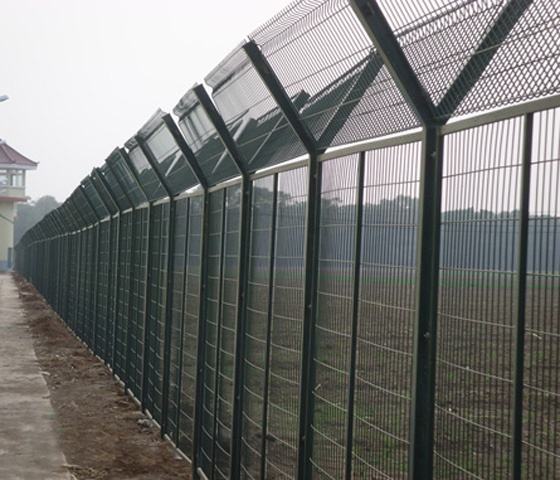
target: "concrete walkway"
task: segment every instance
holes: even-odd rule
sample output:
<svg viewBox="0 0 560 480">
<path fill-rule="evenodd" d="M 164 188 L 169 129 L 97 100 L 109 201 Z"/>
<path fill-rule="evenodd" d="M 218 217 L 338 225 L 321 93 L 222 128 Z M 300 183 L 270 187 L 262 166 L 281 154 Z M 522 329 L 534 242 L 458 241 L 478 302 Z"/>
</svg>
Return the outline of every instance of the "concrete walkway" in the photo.
<svg viewBox="0 0 560 480">
<path fill-rule="evenodd" d="M 65 458 L 57 442 L 53 424 L 54 412 L 49 400 L 49 393 L 34 351 L 31 334 L 25 322 L 23 305 L 19 299 L 15 283 L 10 275 L 0 273 L 0 480 L 55 480 L 71 478 L 64 468 Z"/>
</svg>

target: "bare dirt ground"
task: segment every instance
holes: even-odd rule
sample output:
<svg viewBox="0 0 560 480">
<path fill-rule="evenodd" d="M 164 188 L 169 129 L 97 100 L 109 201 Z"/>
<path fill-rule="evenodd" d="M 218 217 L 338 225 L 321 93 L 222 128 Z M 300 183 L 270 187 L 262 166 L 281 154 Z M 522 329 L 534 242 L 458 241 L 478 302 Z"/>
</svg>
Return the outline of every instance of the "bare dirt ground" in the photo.
<svg viewBox="0 0 560 480">
<path fill-rule="evenodd" d="M 21 298 L 25 307 L 34 342 L 34 347 L 49 388 L 51 402 L 55 411 L 55 422 L 60 443 L 68 463 L 67 467 L 77 480 L 135 479 L 142 480 L 190 479 L 190 465 L 166 442 L 160 438 L 158 429 L 149 422 L 134 403 L 123 391 L 104 364 L 91 354 L 83 344 L 72 335 L 55 313 L 29 283 L 15 276 Z"/>
</svg>

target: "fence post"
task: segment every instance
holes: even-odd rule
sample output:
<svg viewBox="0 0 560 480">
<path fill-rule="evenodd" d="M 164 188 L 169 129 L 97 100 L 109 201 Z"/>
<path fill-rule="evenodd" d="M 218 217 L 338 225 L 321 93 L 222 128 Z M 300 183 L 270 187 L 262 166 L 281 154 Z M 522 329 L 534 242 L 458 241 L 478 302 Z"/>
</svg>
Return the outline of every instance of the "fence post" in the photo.
<svg viewBox="0 0 560 480">
<path fill-rule="evenodd" d="M 181 292 L 182 296 L 181 309 L 180 337 L 178 340 L 179 350 L 177 374 L 176 382 L 177 388 L 175 401 L 176 407 L 175 424 L 176 428 L 174 441 L 175 445 L 179 448 L 181 408 L 182 371 L 183 365 L 184 332 L 186 307 L 189 263 L 188 261 L 190 244 L 189 242 L 190 222 L 191 199 L 187 197 L 185 209 L 186 223 L 184 232 L 185 236 L 184 251 L 184 256 L 182 265 L 183 275 L 181 286 Z"/>
<path fill-rule="evenodd" d="M 93 352 L 96 356 L 98 354 L 97 335 L 97 322 L 99 298 L 99 274 L 101 257 L 99 254 L 99 248 L 101 236 L 101 218 L 99 221 L 99 226 L 97 234 L 97 244 L 95 249 L 97 254 L 96 269 L 95 294 L 95 327 L 93 337 L 94 337 L 93 346 Z M 109 216 L 109 232 L 111 228 L 111 210 L 102 194 L 93 180 L 93 177 L 99 176 L 98 172 L 95 168 L 91 174 L 90 184 L 97 194 Z"/>
<path fill-rule="evenodd" d="M 308 195 L 306 229 L 304 314 L 303 325 L 302 358 L 302 370 L 300 390 L 300 420 L 298 436 L 298 479 L 310 478 L 308 469 L 311 445 L 311 421 L 313 409 L 312 402 L 312 390 L 314 372 L 313 366 L 315 303 L 318 251 L 318 221 L 319 217 L 321 169 L 317 157 L 321 150 L 318 146 L 316 140 L 297 110 L 294 105 L 272 67 L 255 42 L 251 40 L 243 45 L 244 50 L 256 71 L 285 117 L 288 123 L 306 149 L 309 154 L 308 177 Z"/>
<path fill-rule="evenodd" d="M 525 114 L 524 121 L 520 202 L 520 215 L 517 242 L 517 269 L 515 335 L 515 343 L 513 355 L 514 368 L 513 383 L 513 396 L 512 455 L 511 476 L 513 480 L 520 480 L 522 476 L 523 400 L 524 365 L 526 310 L 527 272 L 528 254 L 528 236 L 530 216 L 529 210 L 531 183 L 531 162 L 533 135 L 533 113 Z"/>
<path fill-rule="evenodd" d="M 417 241 L 416 294 L 416 321 L 414 337 L 412 412 L 410 432 L 410 461 L 409 478 L 416 480 L 432 479 L 433 469 L 433 436 L 434 414 L 435 368 L 439 266 L 439 254 L 442 168 L 442 138 L 439 126 L 425 126 L 422 148 L 418 237 Z"/>
<path fill-rule="evenodd" d="M 266 338 L 265 355 L 264 378 L 261 441 L 261 452 L 260 479 L 266 478 L 266 452 L 268 425 L 269 380 L 270 370 L 271 337 L 273 308 L 275 258 L 276 242 L 277 220 L 278 186 L 278 174 L 276 173 L 273 177 L 272 206 L 269 251 L 270 257 L 268 266 L 269 270 L 268 281 L 268 296 L 267 315 Z"/>
<path fill-rule="evenodd" d="M 352 301 L 352 315 L 350 359 L 348 395 L 348 402 L 346 447 L 345 468 L 345 479 L 352 480 L 352 459 L 354 427 L 355 388 L 356 378 L 357 344 L 358 326 L 358 321 L 360 301 L 360 289 L 361 269 L 363 213 L 364 189 L 365 163 L 365 152 L 360 152 L 358 162 L 358 169 L 355 224 L 353 284 Z"/>
<path fill-rule="evenodd" d="M 239 478 L 240 464 L 240 455 L 243 387 L 244 378 L 243 373 L 246 292 L 247 288 L 247 277 L 249 250 L 250 211 L 252 185 L 245 166 L 242 160 L 242 156 L 223 119 L 202 85 L 198 85 L 193 88 L 194 93 L 213 126 L 222 143 L 229 154 L 242 178 L 240 206 L 239 263 L 237 301 L 236 336 L 235 355 L 233 408 L 231 450 L 230 474 L 233 479 Z M 224 190 L 224 201 L 228 191 Z"/>
<path fill-rule="evenodd" d="M 98 215 L 91 201 L 86 192 L 85 188 L 82 183 L 79 187 L 83 197 L 96 218 L 97 222 L 90 227 L 95 229 L 95 240 L 89 243 L 91 249 L 91 243 L 94 243 L 93 250 L 94 251 L 86 252 L 90 257 L 91 265 L 95 265 L 93 275 L 92 272 L 85 272 L 89 277 L 93 276 L 92 285 L 90 286 L 91 290 L 89 300 L 91 308 L 92 335 L 89 347 L 94 354 L 96 354 L 96 348 L 95 344 L 96 340 L 96 313 L 97 307 L 96 303 L 97 285 L 97 277 L 98 267 L 97 262 L 99 246 L 99 224 L 101 219 Z"/>
<path fill-rule="evenodd" d="M 145 389 L 147 380 L 147 370 L 146 366 L 147 358 L 146 351 L 147 347 L 146 343 L 148 338 L 148 314 L 149 296 L 150 288 L 149 288 L 151 264 L 151 231 L 152 211 L 153 203 L 148 197 L 144 189 L 130 157 L 126 152 L 122 151 L 122 157 L 126 165 L 139 189 L 144 195 L 148 203 L 147 209 L 146 234 L 147 244 L 146 255 L 147 253 L 146 270 L 144 275 L 143 310 L 143 353 L 143 357 L 142 361 L 143 365 L 142 377 L 140 389 L 140 402 L 142 411 L 146 412 L 146 393 Z"/>
<path fill-rule="evenodd" d="M 299 414 L 300 418 L 298 448 L 298 480 L 304 480 L 311 477 L 309 458 L 311 454 L 313 440 L 311 427 L 313 415 L 313 391 L 315 380 L 315 374 L 313 366 L 313 359 L 315 348 L 314 330 L 316 313 L 316 297 L 319 249 L 319 235 L 322 169 L 316 155 L 310 155 L 308 170 L 308 197 L 306 225 L 304 306 L 303 327 L 302 358 L 302 367 L 300 391 L 300 401 Z"/>
<path fill-rule="evenodd" d="M 199 442 L 200 444 L 203 410 L 204 372 L 205 350 L 206 326 L 205 318 L 206 316 L 206 306 L 205 297 L 207 285 L 208 262 L 207 257 L 209 234 L 209 194 L 207 189 L 204 189 L 203 197 L 201 235 L 200 272 L 199 295 L 198 328 L 195 391 L 195 400 L 193 424 L 192 465 L 192 477 L 197 479 L 199 466 L 198 453 Z"/>
<path fill-rule="evenodd" d="M 201 248 L 199 298 L 199 316 L 197 352 L 202 352 L 203 346 L 199 341 L 205 338 L 203 334 L 204 330 L 204 301 L 206 250 L 207 239 L 204 235 L 207 230 L 207 219 L 208 182 L 204 173 L 197 161 L 195 156 L 183 137 L 171 116 L 167 114 L 161 118 L 190 167 L 203 190 L 203 205 L 201 233 Z M 187 206 L 187 219 L 185 249 L 185 275 L 182 290 L 184 297 L 182 304 L 181 341 L 177 389 L 177 414 L 176 425 L 177 431 L 176 442 L 178 446 L 180 435 L 180 421 L 183 359 L 184 323 L 185 310 L 187 298 L 186 291 L 188 282 L 187 275 L 187 269 L 189 249 L 189 240 L 191 205 L 192 200 L 189 198 Z M 197 400 L 201 401 L 202 397 L 199 392 L 199 383 L 202 378 L 202 368 L 203 364 L 197 357 L 195 396 L 195 402 L 193 423 L 194 427 L 193 436 L 192 454 L 193 476 L 196 475 L 196 443 L 198 438 L 197 421 L 198 416 L 196 412 L 198 407 Z"/>
<path fill-rule="evenodd" d="M 109 250 L 110 254 L 109 263 L 109 278 L 114 273 L 114 290 L 112 299 L 114 308 L 113 328 L 112 335 L 113 341 L 111 357 L 112 359 L 111 370 L 115 375 L 116 346 L 117 342 L 116 337 L 116 333 L 118 318 L 119 292 L 118 283 L 120 272 L 121 231 L 122 216 L 115 197 L 107 181 L 103 176 L 100 171 L 95 170 L 96 176 L 103 186 L 112 202 L 117 208 L 117 214 L 118 216 L 116 228 L 117 246 L 115 253 L 111 248 L 113 239 L 112 234 L 113 233 L 112 224 L 114 220 L 110 210 L 109 211 L 111 221 L 109 238 Z M 113 264 L 115 268 L 115 272 L 111 272 Z M 106 341 L 106 357 L 108 350 L 108 346 Z M 109 308 L 107 313 L 110 313 Z"/>
<path fill-rule="evenodd" d="M 158 163 L 152 152 L 144 139 L 138 136 L 136 138 L 140 147 L 156 176 L 166 192 L 169 202 L 167 258 L 165 284 L 166 291 L 165 296 L 164 321 L 163 358 L 162 386 L 160 435 L 162 439 L 167 432 L 168 421 L 167 417 L 168 413 L 169 380 L 170 358 L 172 318 L 172 308 L 174 288 L 174 280 L 172 272 L 173 268 L 173 260 L 175 245 L 175 219 L 176 205 L 172 191 L 165 177 L 158 169 Z"/>
</svg>

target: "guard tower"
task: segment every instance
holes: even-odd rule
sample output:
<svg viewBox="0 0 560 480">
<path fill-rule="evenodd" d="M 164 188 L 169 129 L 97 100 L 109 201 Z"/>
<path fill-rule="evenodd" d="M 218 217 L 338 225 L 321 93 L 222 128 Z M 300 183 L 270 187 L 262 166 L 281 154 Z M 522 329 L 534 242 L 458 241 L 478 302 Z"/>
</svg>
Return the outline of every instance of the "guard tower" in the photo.
<svg viewBox="0 0 560 480">
<path fill-rule="evenodd" d="M 5 141 L 0 139 L 0 272 L 9 270 L 12 266 L 13 260 L 14 222 L 17 202 L 25 202 L 27 199 L 25 192 L 26 176 L 26 171 L 33 170 L 37 168 L 38 163 L 31 160 L 21 154 L 8 145 Z"/>
</svg>

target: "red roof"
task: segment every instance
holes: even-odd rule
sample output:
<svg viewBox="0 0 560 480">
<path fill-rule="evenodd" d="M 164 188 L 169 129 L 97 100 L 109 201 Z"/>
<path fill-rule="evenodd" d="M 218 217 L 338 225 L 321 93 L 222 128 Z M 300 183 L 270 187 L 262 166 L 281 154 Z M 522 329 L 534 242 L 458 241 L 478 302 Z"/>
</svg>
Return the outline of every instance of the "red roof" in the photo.
<svg viewBox="0 0 560 480">
<path fill-rule="evenodd" d="M 31 160 L 21 154 L 11 147 L 6 143 L 0 139 L 0 165 L 15 165 L 27 167 L 37 167 L 38 163 Z"/>
</svg>

